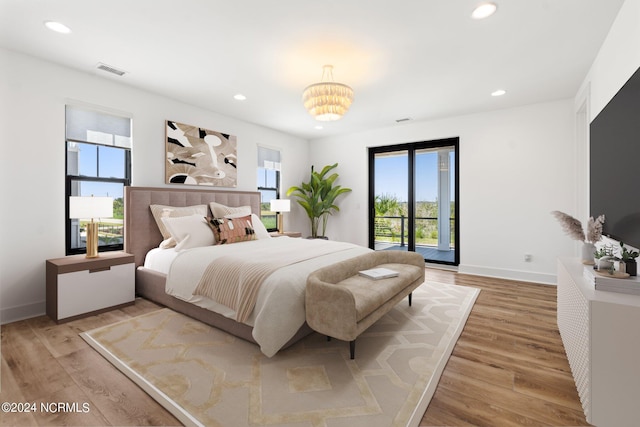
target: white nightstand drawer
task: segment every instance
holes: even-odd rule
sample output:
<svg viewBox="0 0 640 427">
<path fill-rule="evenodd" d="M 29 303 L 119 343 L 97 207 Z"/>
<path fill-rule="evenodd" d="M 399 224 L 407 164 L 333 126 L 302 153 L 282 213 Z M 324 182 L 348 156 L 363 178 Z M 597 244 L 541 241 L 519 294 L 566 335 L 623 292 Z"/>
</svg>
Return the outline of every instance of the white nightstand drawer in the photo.
<svg viewBox="0 0 640 427">
<path fill-rule="evenodd" d="M 134 301 L 135 297 L 135 267 L 133 263 L 116 265 L 95 270 L 90 269 L 61 274 L 58 275 L 58 289 L 57 308 L 58 320 Z"/>
</svg>

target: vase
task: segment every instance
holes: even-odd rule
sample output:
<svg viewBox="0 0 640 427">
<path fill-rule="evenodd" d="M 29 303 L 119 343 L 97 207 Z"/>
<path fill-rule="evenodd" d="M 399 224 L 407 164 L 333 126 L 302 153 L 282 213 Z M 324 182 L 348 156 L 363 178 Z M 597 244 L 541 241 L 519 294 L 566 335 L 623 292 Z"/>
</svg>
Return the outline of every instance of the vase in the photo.
<svg viewBox="0 0 640 427">
<path fill-rule="evenodd" d="M 594 264 L 594 260 L 595 246 L 593 243 L 584 242 L 582 248 L 582 263 L 588 265 L 592 265 Z"/>
<path fill-rule="evenodd" d="M 637 263 L 635 259 L 629 259 L 631 260 L 626 260 L 624 261 L 626 266 L 626 273 L 627 273 L 631 276 L 636 276 L 637 274 Z"/>
</svg>

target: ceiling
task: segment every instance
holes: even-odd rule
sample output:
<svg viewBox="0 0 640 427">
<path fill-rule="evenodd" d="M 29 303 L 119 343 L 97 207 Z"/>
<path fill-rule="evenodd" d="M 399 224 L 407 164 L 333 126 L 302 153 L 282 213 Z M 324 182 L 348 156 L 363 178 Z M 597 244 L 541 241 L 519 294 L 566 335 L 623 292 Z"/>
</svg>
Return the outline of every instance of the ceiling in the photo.
<svg viewBox="0 0 640 427">
<path fill-rule="evenodd" d="M 232 117 L 310 139 L 388 126 L 403 126 L 395 120 L 407 118 L 419 121 L 574 97 L 624 0 L 494 0 L 498 7 L 497 13 L 483 21 L 469 18 L 472 11 L 482 0 L 157 0 L 0 0 L 0 46 L 159 94 Z M 351 85 L 356 96 L 349 112 L 339 122 L 317 123 L 304 109 L 300 97 L 305 86 L 320 81 L 324 64 L 333 64 L 335 81 Z M 73 30 L 64 36 L 44 28 L 43 21 L 60 21 Z M 121 78 L 95 68 L 99 62 L 128 72 Z M 501 88 L 508 92 L 499 98 L 489 94 Z M 248 97 L 244 102 L 232 97 L 239 92 Z"/>
</svg>

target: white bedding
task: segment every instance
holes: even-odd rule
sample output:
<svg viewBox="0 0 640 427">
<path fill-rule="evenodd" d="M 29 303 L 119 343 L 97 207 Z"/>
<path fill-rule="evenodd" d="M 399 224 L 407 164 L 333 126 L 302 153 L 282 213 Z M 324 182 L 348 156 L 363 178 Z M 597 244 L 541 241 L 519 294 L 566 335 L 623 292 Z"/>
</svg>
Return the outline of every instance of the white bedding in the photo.
<svg viewBox="0 0 640 427">
<path fill-rule="evenodd" d="M 205 297 L 192 295 L 202 274 L 210 262 L 221 256 L 236 255 L 244 257 L 251 257 L 252 251 L 271 247 L 275 252 L 280 248 L 293 245 L 303 251 L 311 245 L 326 245 L 336 251 L 329 254 L 284 267 L 269 275 L 261 286 L 254 311 L 245 323 L 253 327 L 253 337 L 260 346 L 263 353 L 271 358 L 290 339 L 305 322 L 304 297 L 307 276 L 317 269 L 336 262 L 366 253 L 371 252 L 371 249 L 348 243 L 316 239 L 312 240 L 295 238 L 280 237 L 225 245 L 200 247 L 177 252 L 171 249 L 159 250 L 154 252 L 145 265 L 158 271 L 167 271 L 166 292 L 170 295 L 231 318 L 235 317 L 234 311 Z M 170 266 L 161 264 L 171 262 Z"/>
<path fill-rule="evenodd" d="M 144 263 L 144 267 L 166 274 L 167 274 L 172 262 L 179 253 L 173 248 L 158 248 L 153 249 L 147 253 Z"/>
</svg>

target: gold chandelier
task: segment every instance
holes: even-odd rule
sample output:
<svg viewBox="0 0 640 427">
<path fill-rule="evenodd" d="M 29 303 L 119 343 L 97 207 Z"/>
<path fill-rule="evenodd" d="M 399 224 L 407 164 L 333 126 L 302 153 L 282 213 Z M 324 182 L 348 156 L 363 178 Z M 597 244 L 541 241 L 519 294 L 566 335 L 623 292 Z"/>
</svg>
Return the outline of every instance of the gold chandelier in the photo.
<svg viewBox="0 0 640 427">
<path fill-rule="evenodd" d="M 353 100 L 354 93 L 351 87 L 333 81 L 333 65 L 324 65 L 323 70 L 322 79 L 320 83 L 313 84 L 304 89 L 303 96 L 303 102 L 306 109 L 316 120 L 323 121 L 330 121 L 339 120 L 348 110 Z"/>
</svg>

